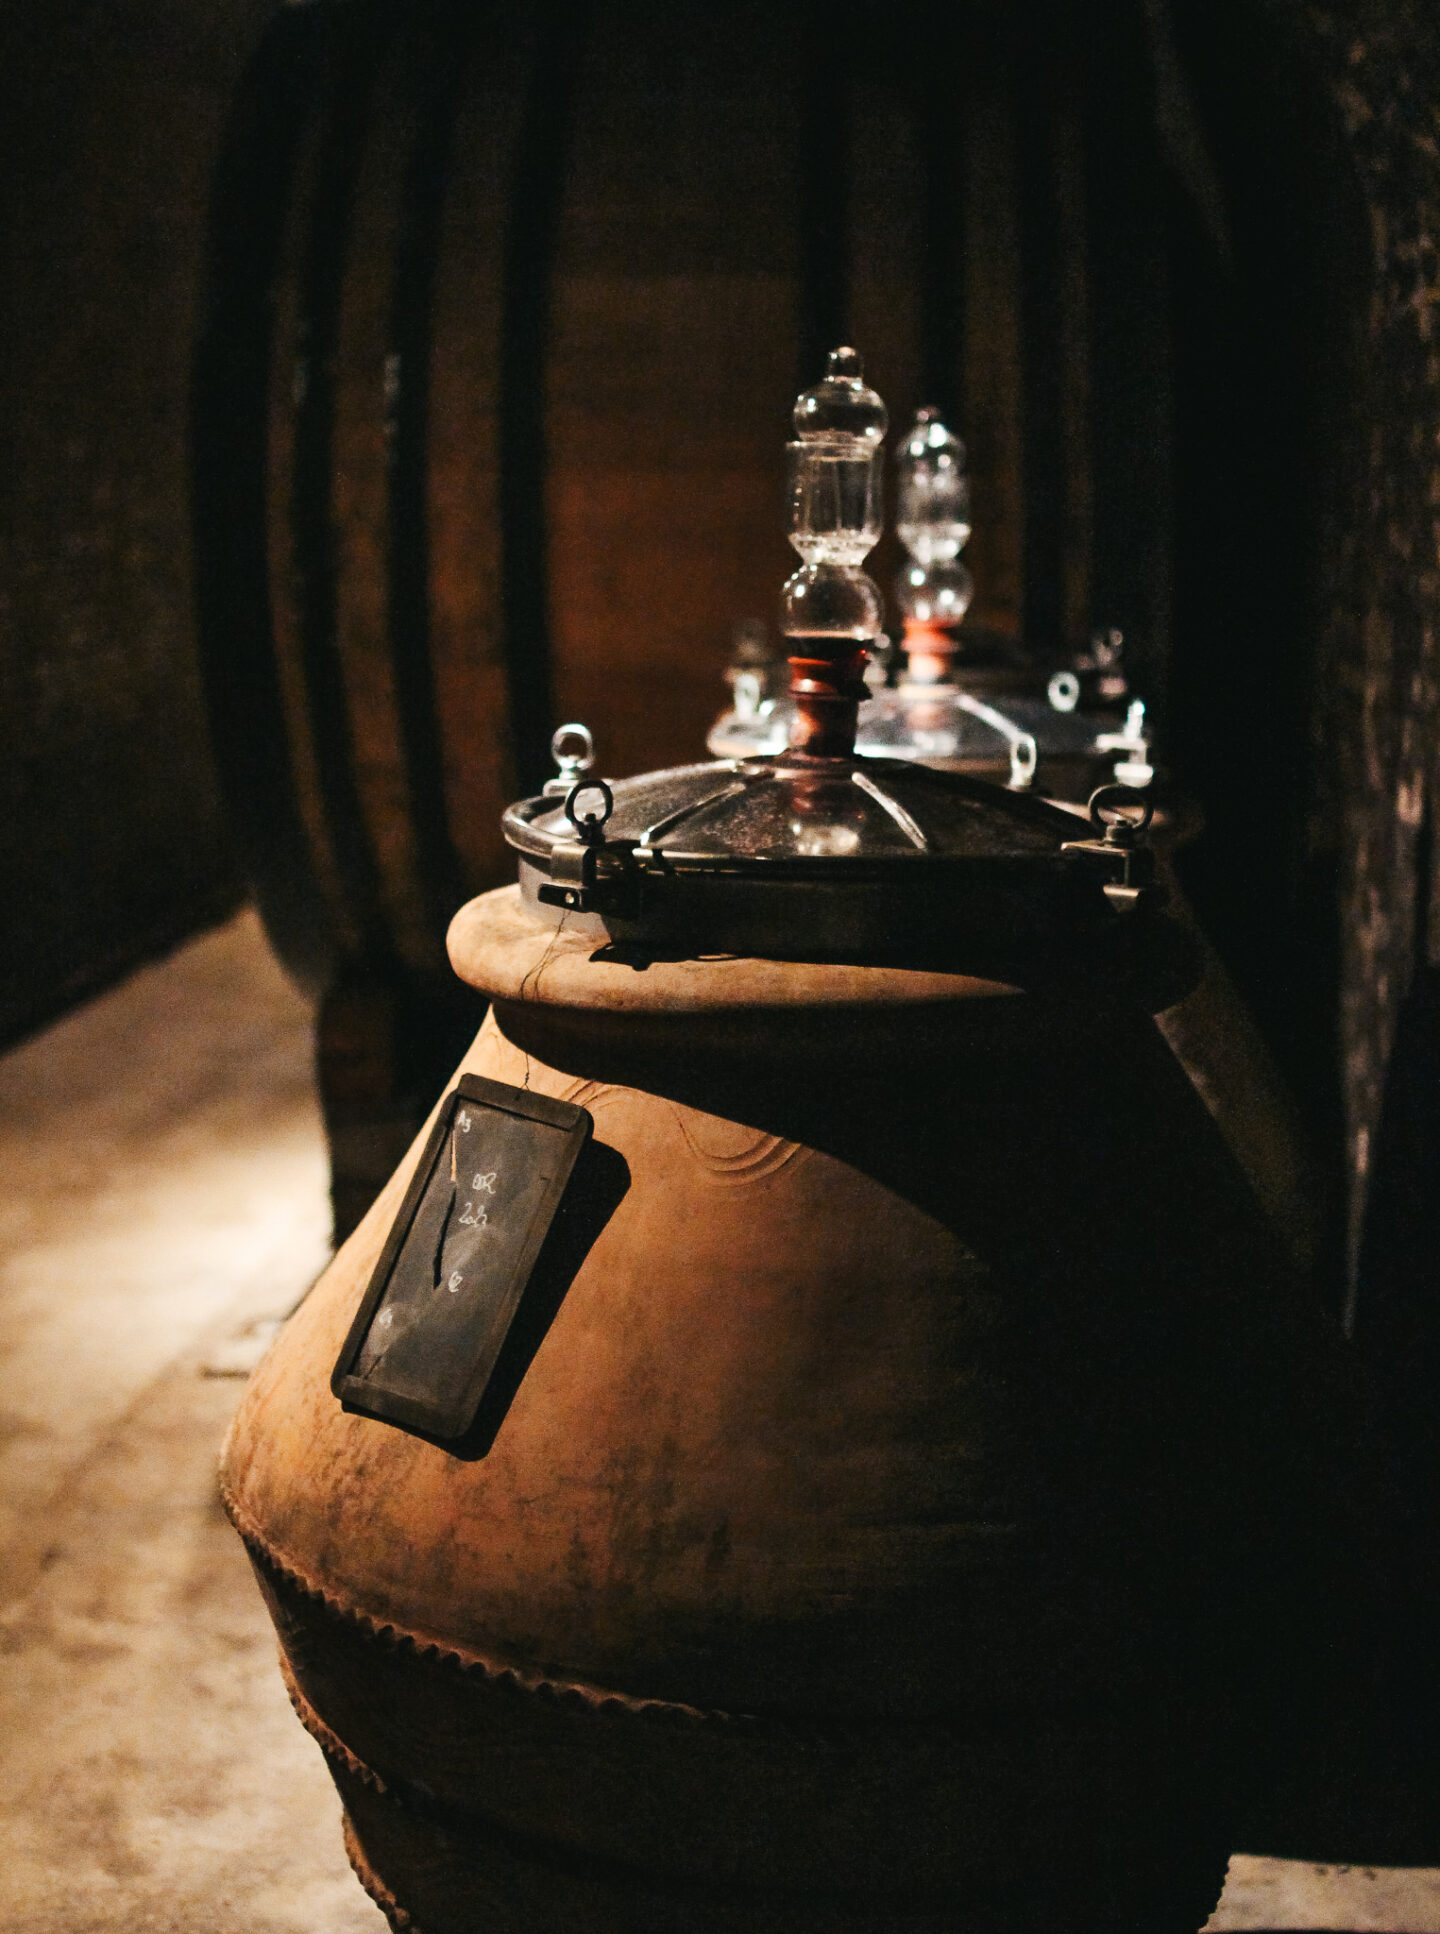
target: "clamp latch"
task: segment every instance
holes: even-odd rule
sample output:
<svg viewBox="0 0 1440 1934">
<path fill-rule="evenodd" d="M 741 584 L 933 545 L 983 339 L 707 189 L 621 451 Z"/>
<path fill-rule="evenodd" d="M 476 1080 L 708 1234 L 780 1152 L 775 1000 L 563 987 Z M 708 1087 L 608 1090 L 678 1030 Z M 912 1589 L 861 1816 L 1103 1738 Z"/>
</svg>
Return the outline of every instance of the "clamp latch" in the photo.
<svg viewBox="0 0 1440 1934">
<path fill-rule="evenodd" d="M 1164 904 L 1164 889 L 1155 884 L 1155 855 L 1144 836 L 1155 813 L 1153 800 L 1148 794 L 1123 785 L 1108 785 L 1095 790 L 1088 803 L 1090 824 L 1102 837 L 1062 843 L 1061 852 L 1084 864 L 1103 868 L 1109 877 L 1102 882 L 1102 891 L 1116 912 L 1130 913 L 1144 906 Z"/>
<path fill-rule="evenodd" d="M 538 887 L 537 898 L 541 903 L 583 913 L 617 914 L 632 918 L 638 913 L 639 876 L 630 860 L 634 842 L 607 841 L 604 830 L 615 806 L 611 789 L 603 779 L 584 779 L 570 788 L 563 810 L 575 832 L 573 839 L 555 840 L 549 852 L 550 880 Z M 600 794 L 604 809 L 580 814 L 576 803 L 590 791 Z"/>
</svg>

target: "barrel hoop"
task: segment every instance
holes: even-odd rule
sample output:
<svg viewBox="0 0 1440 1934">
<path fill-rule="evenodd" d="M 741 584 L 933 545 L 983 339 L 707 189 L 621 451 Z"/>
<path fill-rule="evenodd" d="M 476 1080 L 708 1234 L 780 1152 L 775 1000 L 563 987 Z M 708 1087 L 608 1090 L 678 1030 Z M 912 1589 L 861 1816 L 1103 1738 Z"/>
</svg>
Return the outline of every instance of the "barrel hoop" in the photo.
<svg viewBox="0 0 1440 1934">
<path fill-rule="evenodd" d="M 431 550 L 427 503 L 435 290 L 439 271 L 444 202 L 462 97 L 469 75 L 480 21 L 478 10 L 459 8 L 427 17 L 416 35 L 423 44 L 421 71 L 412 83 L 410 145 L 404 171 L 391 294 L 386 396 L 388 536 L 386 557 L 388 638 L 397 723 L 419 878 L 430 926 L 442 937 L 455 908 L 467 898 L 464 868 L 456 846 L 444 779 L 445 764 L 430 617 Z"/>
<path fill-rule="evenodd" d="M 319 128 L 316 173 L 299 276 L 301 367 L 293 416 L 290 519 L 295 565 L 299 653 L 304 672 L 309 734 L 320 779 L 324 820 L 347 906 L 353 910 L 363 952 L 372 961 L 392 963 L 396 953 L 386 919 L 380 856 L 364 807 L 358 751 L 348 724 L 347 672 L 340 644 L 340 561 L 336 499 L 340 348 L 345 288 L 362 168 L 371 134 L 382 64 L 399 29 L 399 17 L 372 2 L 369 6 L 342 11 Z"/>
<path fill-rule="evenodd" d="M 502 270 L 498 435 L 501 632 L 517 783 L 522 794 L 536 791 L 549 773 L 548 742 L 556 719 L 553 694 L 548 504 L 547 357 L 553 334 L 554 288 L 568 171 L 573 149 L 582 58 L 590 8 L 554 0 L 535 9 L 536 25 L 521 122 L 515 141 Z"/>
<path fill-rule="evenodd" d="M 1082 1708 L 1048 1707 L 1044 1712 L 985 1710 L 935 1719 L 864 1717 L 831 1720 L 739 1712 L 631 1694 L 580 1680 L 564 1679 L 489 1658 L 472 1650 L 427 1639 L 345 1602 L 275 1551 L 223 1480 L 219 1486 L 222 1505 L 256 1566 L 288 1590 L 313 1602 L 329 1619 L 359 1630 L 382 1649 L 411 1656 L 500 1690 L 530 1695 L 597 1716 L 634 1719 L 675 1729 L 720 1728 L 816 1748 L 842 1747 L 864 1736 L 899 1735 L 940 1744 L 950 1740 L 972 1741 L 987 1724 L 1011 1725 L 1018 1719 L 1041 1730 L 1071 1723 L 1091 1726 L 1121 1719 L 1122 1708 L 1088 1704 Z M 1157 1698 L 1145 1708 L 1152 1727 L 1162 1734 L 1196 1720 Z"/>
<path fill-rule="evenodd" d="M 334 28 L 328 12 L 290 7 L 275 11 L 243 75 L 215 164 L 208 224 L 206 296 L 191 376 L 189 447 L 196 635 L 213 751 L 243 861 L 254 882 L 270 938 L 291 971 L 310 988 L 324 983 L 334 959 L 335 936 L 315 868 L 288 756 L 286 718 L 276 661 L 267 534 L 267 403 L 274 353 L 274 305 L 284 231 L 292 210 L 306 134 L 321 98 Z"/>
</svg>

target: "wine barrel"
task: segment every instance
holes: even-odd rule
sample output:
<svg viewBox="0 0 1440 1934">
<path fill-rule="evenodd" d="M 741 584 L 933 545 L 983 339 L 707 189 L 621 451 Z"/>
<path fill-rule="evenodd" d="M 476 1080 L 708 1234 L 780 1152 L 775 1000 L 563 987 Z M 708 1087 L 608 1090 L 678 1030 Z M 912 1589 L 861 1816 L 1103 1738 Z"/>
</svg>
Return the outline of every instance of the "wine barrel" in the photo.
<svg viewBox="0 0 1440 1934">
<path fill-rule="evenodd" d="M 319 1074 L 333 1150 L 338 1234 L 354 1226 L 476 1022 L 445 973 L 444 929 L 464 898 L 507 877 L 498 828 L 503 803 L 548 776 L 548 737 L 562 718 L 584 718 L 611 775 L 696 756 L 715 707 L 733 623 L 772 608 L 788 555 L 779 530 L 781 438 L 791 397 L 839 339 L 857 339 L 898 412 L 940 402 L 965 428 L 981 515 L 972 545 L 978 624 L 1052 650 L 1099 618 L 1127 630 L 1136 674 L 1157 690 L 1165 649 L 1163 370 L 1137 340 L 1154 320 L 1161 267 L 1159 160 L 1133 22 L 1085 47 L 1047 5 L 1019 22 L 986 8 L 717 4 L 469 7 L 448 1 L 343 0 L 277 11 L 241 87 L 214 192 L 209 306 L 195 366 L 193 442 L 198 611 L 211 718 L 229 805 L 273 942 L 294 972 L 324 990 Z M 1133 427 L 1140 467 L 1108 429 L 1118 408 Z"/>
<path fill-rule="evenodd" d="M 277 11 L 240 92 L 215 190 L 209 308 L 196 362 L 193 442 L 200 629 L 217 755 L 261 907 L 280 955 L 326 999 L 319 1064 L 343 1235 L 390 1169 L 477 1019 L 445 973 L 444 929 L 460 902 L 507 877 L 498 827 L 503 803 L 545 778 L 551 729 L 583 718 L 611 776 L 697 756 L 717 703 L 734 623 L 771 610 L 789 557 L 780 535 L 781 439 L 790 400 L 837 340 L 856 340 L 898 417 L 936 402 L 966 435 L 977 507 L 974 624 L 1049 654 L 1105 625 L 1124 630 L 1131 674 L 1165 733 L 1175 533 L 1174 336 L 1166 292 L 1173 220 L 1152 44 L 1122 0 L 1075 12 L 1038 0 L 1019 8 L 782 4 L 520 6 L 345 0 Z M 900 563 L 893 538 L 875 558 L 883 581 Z M 1266 747 L 1306 725 L 1265 720 Z M 1262 858 L 1271 820 L 1244 836 Z"/>
<path fill-rule="evenodd" d="M 714 711 L 733 623 L 771 610 L 788 555 L 779 530 L 780 439 L 792 394 L 843 337 L 858 340 L 898 412 L 930 399 L 952 408 L 970 441 L 978 515 L 975 621 L 1050 650 L 1100 612 L 1135 644 L 1137 677 L 1155 688 L 1165 644 L 1152 561 L 1164 505 L 1090 435 L 1123 368 L 1137 448 L 1164 453 L 1159 403 L 1140 399 L 1125 319 L 1155 306 L 1159 164 L 1131 32 L 1108 61 L 976 9 L 858 6 L 833 16 L 802 5 L 473 7 L 350 3 L 278 12 L 242 89 L 216 188 L 210 306 L 196 366 L 194 451 L 202 629 L 217 747 L 271 930 L 285 958 L 313 980 L 360 956 L 433 986 L 442 980 L 444 924 L 467 894 L 501 879 L 500 808 L 545 777 L 548 735 L 561 718 L 584 717 L 612 774 L 695 756 Z"/>
</svg>

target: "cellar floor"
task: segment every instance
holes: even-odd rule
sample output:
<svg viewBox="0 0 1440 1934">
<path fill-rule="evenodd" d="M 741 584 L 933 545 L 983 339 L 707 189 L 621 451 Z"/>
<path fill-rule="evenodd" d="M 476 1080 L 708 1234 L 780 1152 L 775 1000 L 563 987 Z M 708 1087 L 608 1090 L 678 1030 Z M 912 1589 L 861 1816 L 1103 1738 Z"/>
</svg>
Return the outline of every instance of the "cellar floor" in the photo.
<svg viewBox="0 0 1440 1934">
<path fill-rule="evenodd" d="M 312 1012 L 274 964 L 255 916 L 246 912 L 0 1059 L 0 1631 L 0 1927 L 8 1934 L 383 1934 L 384 1923 L 352 1878 L 340 1847 L 338 1805 L 318 1753 L 292 1716 L 275 1669 L 272 1635 L 242 1553 L 216 1506 L 215 1454 L 246 1370 L 327 1257 L 326 1153 L 311 1076 Z M 1213 1928 L 1440 1931 L 1440 1871 L 1349 1870 L 1237 1856 Z"/>
</svg>

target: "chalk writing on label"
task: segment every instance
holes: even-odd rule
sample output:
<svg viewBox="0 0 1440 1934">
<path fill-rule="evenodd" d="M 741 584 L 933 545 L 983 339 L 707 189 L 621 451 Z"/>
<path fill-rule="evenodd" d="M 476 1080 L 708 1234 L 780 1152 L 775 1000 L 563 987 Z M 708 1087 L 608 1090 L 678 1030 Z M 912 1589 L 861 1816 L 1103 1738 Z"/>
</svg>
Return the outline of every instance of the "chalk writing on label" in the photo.
<svg viewBox="0 0 1440 1934">
<path fill-rule="evenodd" d="M 447 1287 L 451 1293 L 456 1293 L 462 1286 L 464 1279 L 461 1271 L 454 1270 L 448 1280 Z"/>
<path fill-rule="evenodd" d="M 473 1203 L 467 1202 L 465 1206 L 465 1210 L 458 1219 L 461 1226 L 480 1228 L 488 1226 L 488 1214 L 482 1205 L 477 1212 Z"/>
<path fill-rule="evenodd" d="M 484 1192 L 493 1195 L 495 1182 L 497 1178 L 498 1170 L 482 1174 L 477 1172 L 472 1179 L 472 1189 L 478 1192 Z"/>
<path fill-rule="evenodd" d="M 468 1133 L 472 1125 L 472 1119 L 468 1112 L 462 1109 L 457 1118 L 457 1124 L 462 1132 Z"/>
</svg>

